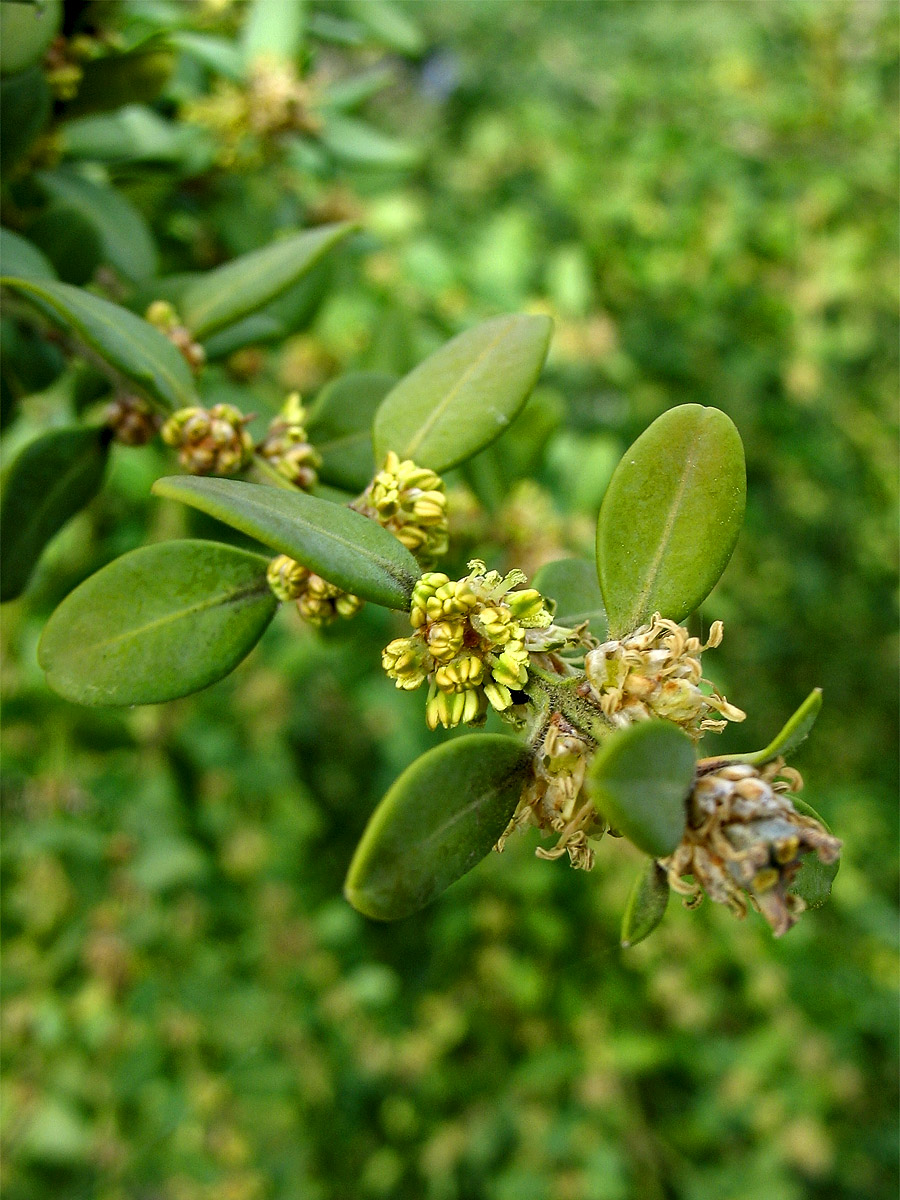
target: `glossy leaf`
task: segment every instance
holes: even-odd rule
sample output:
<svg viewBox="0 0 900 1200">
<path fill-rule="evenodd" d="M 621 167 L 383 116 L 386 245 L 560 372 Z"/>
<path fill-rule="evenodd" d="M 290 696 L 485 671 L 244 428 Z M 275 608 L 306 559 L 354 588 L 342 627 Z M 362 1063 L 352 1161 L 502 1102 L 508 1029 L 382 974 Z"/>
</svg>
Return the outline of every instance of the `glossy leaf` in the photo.
<svg viewBox="0 0 900 1200">
<path fill-rule="evenodd" d="M 545 316 L 511 315 L 487 321 L 457 336 L 404 377 L 386 397 L 376 414 L 373 431 L 376 460 L 381 462 L 390 450 L 441 473 L 479 452 L 501 434 L 520 411 L 539 376 L 548 349 L 552 322 Z"/>
<path fill-rule="evenodd" d="M 359 372 L 346 375 L 335 380 L 322 390 L 310 412 L 307 428 L 311 440 L 323 458 L 319 474 L 323 482 L 358 494 L 368 485 L 376 469 L 371 430 L 373 417 L 384 397 L 396 382 L 395 377 L 381 372 Z"/>
<path fill-rule="evenodd" d="M 301 46 L 304 28 L 306 0 L 251 0 L 241 34 L 243 60 L 248 65 L 260 57 L 275 57 L 294 60 Z"/>
<path fill-rule="evenodd" d="M 610 635 L 617 638 L 630 634 L 657 612 L 679 622 L 700 604 L 721 576 L 734 548 L 743 518 L 746 489 L 743 446 L 732 420 L 719 410 L 692 404 L 674 408 L 657 419 L 625 454 L 614 473 L 601 506 L 597 535 L 597 561 L 600 584 L 610 622 Z"/>
<path fill-rule="evenodd" d="M 83 290 L 62 283 L 4 278 L 1 282 L 14 292 L 33 303 L 42 313 L 67 329 L 127 381 L 165 408 L 177 408 L 197 402 L 190 371 L 183 357 L 169 340 L 151 325 L 123 308 Z"/>
<path fill-rule="evenodd" d="M 821 862 L 815 853 L 811 852 L 802 856 L 800 868 L 788 890 L 798 895 L 806 902 L 808 908 L 817 908 L 824 904 L 829 898 L 834 880 L 839 870 L 840 859 L 828 864 Z M 791 801 L 798 812 L 817 821 L 831 834 L 831 828 L 809 804 L 792 795 Z"/>
<path fill-rule="evenodd" d="M 75 427 L 54 430 L 30 442 L 10 464 L 4 474 L 0 499 L 0 601 L 15 599 L 24 590 L 46 544 L 72 516 L 86 505 L 101 488 L 108 454 L 109 434 L 102 428 Z"/>
<path fill-rule="evenodd" d="M 652 858 L 643 868 L 635 880 L 626 905 L 621 930 L 621 945 L 625 948 L 630 948 L 646 938 L 659 925 L 666 911 L 670 890 L 666 873 Z"/>
<path fill-rule="evenodd" d="M 183 163 L 189 168 L 202 169 L 212 157 L 212 151 L 203 155 L 203 147 L 211 145 L 198 128 L 169 121 L 145 105 L 129 104 L 112 113 L 83 117 L 64 122 L 59 131 L 60 147 L 66 158 L 93 159 L 108 163 L 137 162 Z"/>
<path fill-rule="evenodd" d="M 462 735 L 427 752 L 403 772 L 375 810 L 353 858 L 345 885 L 345 896 L 358 911 L 378 920 L 395 920 L 419 911 L 484 858 L 500 837 L 516 807 L 528 772 L 529 753 L 518 743 L 500 734 Z"/>
<path fill-rule="evenodd" d="M 379 525 L 351 509 L 296 491 L 226 479 L 187 477 L 167 477 L 156 481 L 152 489 L 156 494 L 185 503 L 245 533 L 278 552 L 289 555 L 340 588 L 378 604 L 395 609 L 408 609 L 411 590 L 422 572 L 413 557 L 399 541 Z"/>
<path fill-rule="evenodd" d="M 127 199 L 114 188 L 94 182 L 69 169 L 60 168 L 52 171 L 37 172 L 36 179 L 53 199 L 78 212 L 92 224 L 99 235 L 104 259 L 128 281 L 137 281 L 151 276 L 156 272 L 157 257 L 152 235 L 143 217 Z"/>
<path fill-rule="evenodd" d="M 258 641 L 278 606 L 266 580 L 266 558 L 214 542 L 186 540 L 149 545 L 116 559 L 76 588 L 53 613 L 40 641 L 38 658 L 52 688 L 66 698 L 82 705 L 128 705 L 164 702 L 204 688 L 232 671 Z"/>
<path fill-rule="evenodd" d="M 656 859 L 671 854 L 680 842 L 686 821 L 686 801 L 695 775 L 696 761 L 693 745 L 685 733 L 672 723 L 650 719 L 613 734 L 601 745 L 589 769 L 588 784 L 594 803 L 611 827 L 630 839 L 639 848 Z"/>
<path fill-rule="evenodd" d="M 284 238 L 200 276 L 184 293 L 181 314 L 187 326 L 197 338 L 202 338 L 260 308 L 299 280 L 355 228 L 348 222 L 323 226 Z"/>
<path fill-rule="evenodd" d="M 263 307 L 234 323 L 226 326 L 204 339 L 203 344 L 209 361 L 220 359 L 247 345 L 255 345 L 282 340 L 297 331 L 307 327 L 327 294 L 333 277 L 333 262 L 327 257 L 320 261 L 297 282 Z"/>
<path fill-rule="evenodd" d="M 554 623 L 574 628 L 587 620 L 591 632 L 602 641 L 606 636 L 606 615 L 593 564 L 583 559 L 569 558 L 545 564 L 536 574 L 531 584 L 545 596 L 556 601 Z"/>
<path fill-rule="evenodd" d="M 40 250 L 24 237 L 4 228 L 0 228 L 0 274 L 38 280 L 51 280 L 55 278 L 55 272 L 50 262 Z"/>
</svg>

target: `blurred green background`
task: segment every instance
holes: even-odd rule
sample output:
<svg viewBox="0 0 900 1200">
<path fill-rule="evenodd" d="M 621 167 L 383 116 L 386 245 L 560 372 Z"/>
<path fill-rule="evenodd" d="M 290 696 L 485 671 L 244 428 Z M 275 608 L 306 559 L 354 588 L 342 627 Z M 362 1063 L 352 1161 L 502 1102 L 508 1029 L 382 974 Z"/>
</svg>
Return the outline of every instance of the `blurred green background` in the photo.
<svg viewBox="0 0 900 1200">
<path fill-rule="evenodd" d="M 516 838 L 422 914 L 388 927 L 366 922 L 341 899 L 342 878 L 368 814 L 398 771 L 430 744 L 420 695 L 397 693 L 377 669 L 379 647 L 401 627 L 372 606 L 345 628 L 314 635 L 285 607 L 257 650 L 228 681 L 176 704 L 125 712 L 77 709 L 48 692 L 35 661 L 35 643 L 51 607 L 96 566 L 146 540 L 198 531 L 198 520 L 148 497 L 150 481 L 167 468 L 163 451 L 118 449 L 105 493 L 56 539 L 27 596 L 3 611 L 3 1187 L 7 1200 L 342 1200 L 347 1196 L 478 1200 L 892 1200 L 897 1194 L 897 708 L 896 703 L 897 5 L 877 0 L 423 2 L 385 8 L 325 2 L 307 8 L 320 58 L 391 73 L 359 113 L 381 137 L 324 165 L 307 146 L 269 166 L 191 176 L 120 163 L 111 176 L 151 222 L 169 271 L 204 265 L 264 242 L 301 207 L 357 212 L 365 229 L 306 330 L 266 360 L 271 378 L 311 394 L 331 376 L 358 367 L 404 372 L 453 332 L 499 311 L 549 311 L 557 326 L 537 413 L 548 433 L 530 485 L 514 482 L 514 435 L 468 472 L 488 511 L 458 519 L 458 560 L 477 547 L 499 565 L 590 547 L 592 521 L 612 468 L 631 439 L 668 406 L 692 401 L 724 408 L 746 440 L 749 482 L 748 520 L 733 561 L 702 615 L 726 621 L 725 644 L 707 659 L 718 685 L 750 715 L 708 752 L 762 746 L 814 685 L 825 688 L 824 714 L 797 758 L 810 800 L 846 844 L 832 900 L 777 942 L 758 916 L 740 923 L 716 905 L 689 914 L 675 902 L 655 936 L 627 953 L 618 947 L 619 919 L 639 856 L 607 838 L 592 875 L 534 859 L 535 837 Z M 177 26 L 189 6 L 120 3 L 120 14 Z M 171 119 L 194 80 L 180 66 L 156 108 Z M 51 397 L 25 403 L 17 437 L 56 417 Z M 197 5 L 190 19 L 240 23 L 240 6 Z"/>
</svg>

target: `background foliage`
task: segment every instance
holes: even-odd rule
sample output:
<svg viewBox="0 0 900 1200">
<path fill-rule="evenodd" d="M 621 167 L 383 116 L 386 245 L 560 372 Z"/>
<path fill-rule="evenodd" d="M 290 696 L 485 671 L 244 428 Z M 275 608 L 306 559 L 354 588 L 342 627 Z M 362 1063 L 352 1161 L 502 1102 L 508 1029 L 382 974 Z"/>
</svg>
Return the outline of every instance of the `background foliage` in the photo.
<svg viewBox="0 0 900 1200">
<path fill-rule="evenodd" d="M 221 145 L 196 122 L 196 105 L 228 76 L 187 52 L 199 33 L 239 39 L 243 8 L 127 0 L 101 8 L 127 33 L 160 31 L 176 50 L 175 70 L 152 105 L 62 121 L 53 151 L 113 184 L 151 228 L 165 273 L 201 269 L 266 243 L 280 227 L 356 215 L 364 228 L 311 301 L 300 332 L 268 352 L 242 351 L 211 374 L 210 392 L 268 415 L 289 386 L 308 394 L 350 367 L 403 373 L 455 331 L 500 311 L 548 311 L 557 328 L 532 421 L 544 438 L 538 461 L 515 431 L 465 470 L 484 507 L 457 496 L 456 549 L 532 570 L 561 549 L 585 548 L 608 476 L 626 444 L 665 408 L 687 401 L 720 406 L 738 425 L 748 451 L 749 516 L 734 559 L 703 613 L 727 622 L 715 679 L 750 718 L 711 752 L 762 746 L 815 684 L 825 688 L 824 715 L 798 758 L 810 800 L 846 842 L 832 900 L 777 943 L 758 918 L 739 925 L 722 909 L 674 910 L 651 941 L 625 953 L 617 945 L 619 920 L 638 856 L 606 844 L 592 875 L 536 860 L 528 837 L 492 857 L 426 912 L 390 927 L 366 923 L 339 896 L 345 869 L 368 814 L 400 768 L 438 739 L 423 728 L 420 697 L 398 692 L 373 669 L 394 618 L 370 606 L 347 628 L 314 635 L 287 608 L 235 675 L 187 701 L 124 712 L 80 710 L 49 693 L 34 657 L 46 615 L 75 584 L 125 549 L 171 536 L 229 536 L 205 518 L 148 496 L 151 480 L 173 468 L 162 448 L 116 449 L 105 491 L 55 539 L 26 596 L 4 608 L 4 1187 L 7 1196 L 256 1200 L 362 1196 L 581 1200 L 785 1200 L 896 1196 L 896 793 L 895 470 L 897 8 L 874 0 L 654 3 L 309 4 L 302 63 L 359 95 L 320 132 L 221 163 Z M 18 380 L 6 437 L 10 450 L 71 417 L 72 390 Z M 4 191 L 4 221 L 53 249 L 64 225 L 12 180 Z M 102 245 L 83 267 L 63 244 L 56 266 L 79 283 L 117 265 Z M 541 489 L 516 479 L 533 467 Z"/>
</svg>

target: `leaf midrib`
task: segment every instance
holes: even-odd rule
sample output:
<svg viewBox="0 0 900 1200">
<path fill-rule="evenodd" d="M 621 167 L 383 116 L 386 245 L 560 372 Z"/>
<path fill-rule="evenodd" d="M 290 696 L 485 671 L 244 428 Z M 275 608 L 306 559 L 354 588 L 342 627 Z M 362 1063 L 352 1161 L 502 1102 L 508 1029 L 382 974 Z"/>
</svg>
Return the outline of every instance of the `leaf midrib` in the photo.
<svg viewBox="0 0 900 1200">
<path fill-rule="evenodd" d="M 269 587 L 264 577 L 260 577 L 255 583 L 214 595 L 189 606 L 166 614 L 142 625 L 133 627 L 115 636 L 88 644 L 84 648 L 88 654 L 103 650 L 134 637 L 140 637 L 152 631 L 196 615 L 213 608 L 237 604 L 243 600 L 258 596 L 262 598 Z"/>
<path fill-rule="evenodd" d="M 407 444 L 404 453 L 406 457 L 415 459 L 415 454 L 422 442 L 442 417 L 447 409 L 476 370 L 482 366 L 485 360 L 508 335 L 515 322 L 515 317 L 506 322 L 501 331 L 470 363 L 444 397 L 434 408 Z"/>
<path fill-rule="evenodd" d="M 694 467 L 699 450 L 700 434 L 693 440 L 689 449 L 680 481 L 662 532 L 656 552 L 645 577 L 645 582 L 635 599 L 629 628 L 636 627 L 640 621 L 650 595 L 659 573 L 662 561 L 668 548 L 687 488 L 689 479 Z"/>
</svg>

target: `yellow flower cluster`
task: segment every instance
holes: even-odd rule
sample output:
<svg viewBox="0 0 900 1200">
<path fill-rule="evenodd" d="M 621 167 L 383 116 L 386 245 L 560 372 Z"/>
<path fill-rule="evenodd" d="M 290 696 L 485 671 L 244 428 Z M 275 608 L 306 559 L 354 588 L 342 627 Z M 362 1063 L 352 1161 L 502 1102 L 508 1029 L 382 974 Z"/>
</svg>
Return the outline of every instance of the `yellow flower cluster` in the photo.
<svg viewBox="0 0 900 1200">
<path fill-rule="evenodd" d="M 270 562 L 267 572 L 268 583 L 273 593 L 281 602 L 296 601 L 299 613 L 307 622 L 320 627 L 330 623 L 338 617 L 349 618 L 359 611 L 363 603 L 359 598 L 344 591 L 330 583 L 286 555 L 280 555 Z"/>
<path fill-rule="evenodd" d="M 397 454 L 390 451 L 382 468 L 353 507 L 376 521 L 391 532 L 414 554 L 426 562 L 446 554 L 448 543 L 447 500 L 443 481 L 433 470 L 417 466 L 412 460 L 400 460 Z"/>
<path fill-rule="evenodd" d="M 313 96 L 309 84 L 299 78 L 291 63 L 263 55 L 254 62 L 246 86 L 239 86 L 226 81 L 219 81 L 210 95 L 196 100 L 184 107 L 183 117 L 208 129 L 218 140 L 218 162 L 224 167 L 255 165 L 264 159 L 267 144 L 279 135 L 291 132 L 316 135 L 321 129 L 321 118 L 312 111 Z"/>
<path fill-rule="evenodd" d="M 767 920 L 777 937 L 789 930 L 805 907 L 802 899 L 789 891 L 805 854 L 814 853 L 826 865 L 838 861 L 842 842 L 830 835 L 817 820 L 796 810 L 788 794 L 802 788 L 800 774 L 776 758 L 760 771 L 746 763 L 737 762 L 720 765 L 713 759 L 698 763 L 698 777 L 688 804 L 688 820 L 682 842 L 671 856 L 660 860 L 673 890 L 685 897 L 685 903 L 692 908 L 701 901 L 704 893 L 715 902 L 725 904 L 740 918 L 746 915 L 748 900 Z"/>
<path fill-rule="evenodd" d="M 585 672 L 591 688 L 591 697 L 615 727 L 624 727 L 637 721 L 656 717 L 677 723 L 696 741 L 705 730 L 722 731 L 728 721 L 740 722 L 746 714 L 728 702 L 713 688 L 709 694 L 701 690 L 702 679 L 700 657 L 703 651 L 720 645 L 723 634 L 722 622 L 713 622 L 707 642 L 703 644 L 680 625 L 655 614 L 650 623 L 623 640 L 605 642 L 585 656 Z M 710 718 L 710 713 L 719 713 L 719 719 Z"/>
<path fill-rule="evenodd" d="M 253 439 L 245 428 L 248 418 L 232 405 L 218 404 L 208 409 L 198 406 L 187 407 L 177 411 L 166 421 L 161 430 L 161 437 L 166 444 L 179 450 L 179 460 L 184 468 L 194 474 L 204 475 L 208 474 L 227 475 L 237 473 L 250 463 L 254 449 Z"/>
<path fill-rule="evenodd" d="M 311 489 L 317 481 L 321 457 L 309 442 L 305 427 L 307 413 L 301 402 L 299 393 L 295 392 L 289 395 L 280 413 L 271 421 L 266 437 L 257 447 L 257 452 L 269 461 L 279 473 L 297 487 L 306 490 Z"/>
<path fill-rule="evenodd" d="M 552 621 L 539 592 L 533 589 L 513 591 L 526 577 L 516 570 L 501 578 L 497 571 L 487 572 L 484 562 L 472 560 L 468 577 L 453 582 L 444 573 L 428 572 L 421 577 L 412 594 L 410 620 L 414 630 L 413 636 L 393 640 L 381 653 L 384 669 L 400 689 L 412 690 L 429 680 L 426 720 L 432 730 L 440 724 L 447 728 L 476 720 L 485 713 L 488 703 L 499 712 L 512 706 L 512 691 L 523 688 L 528 678 L 527 628 L 546 628 Z"/>
</svg>

